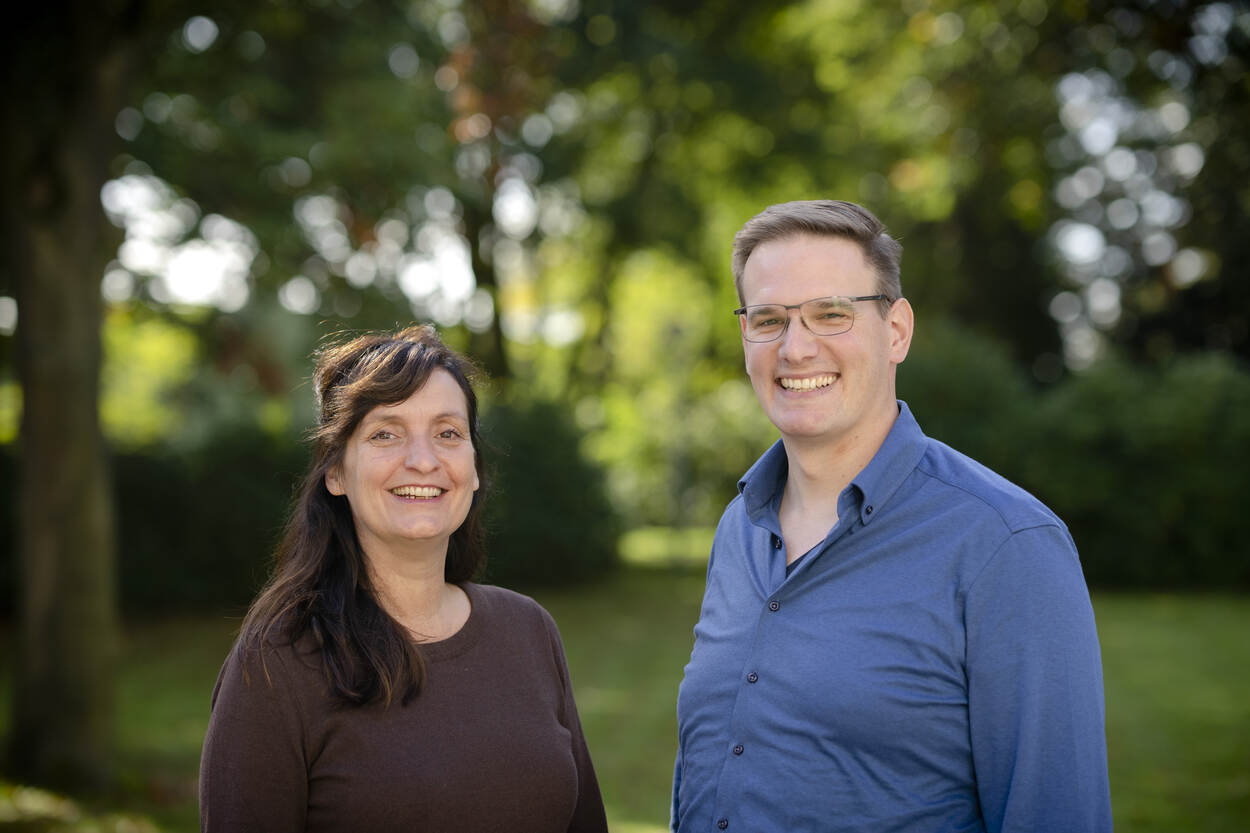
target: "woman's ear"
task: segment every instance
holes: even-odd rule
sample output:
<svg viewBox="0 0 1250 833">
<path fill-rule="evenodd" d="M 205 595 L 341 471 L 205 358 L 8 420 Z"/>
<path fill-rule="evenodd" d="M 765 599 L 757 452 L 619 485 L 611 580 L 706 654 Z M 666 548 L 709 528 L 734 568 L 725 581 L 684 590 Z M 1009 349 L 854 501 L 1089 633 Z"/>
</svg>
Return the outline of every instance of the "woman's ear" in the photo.
<svg viewBox="0 0 1250 833">
<path fill-rule="evenodd" d="M 341 495 L 345 494 L 345 490 L 342 485 L 338 464 L 327 471 L 324 477 L 325 486 L 332 495 Z"/>
</svg>

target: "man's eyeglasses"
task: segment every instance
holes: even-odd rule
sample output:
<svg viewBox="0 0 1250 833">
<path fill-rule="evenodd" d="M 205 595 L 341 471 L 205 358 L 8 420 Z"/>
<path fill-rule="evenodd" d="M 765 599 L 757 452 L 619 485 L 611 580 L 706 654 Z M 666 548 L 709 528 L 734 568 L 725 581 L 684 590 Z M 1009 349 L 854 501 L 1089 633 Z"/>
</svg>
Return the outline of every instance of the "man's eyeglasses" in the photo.
<svg viewBox="0 0 1250 833">
<path fill-rule="evenodd" d="M 734 314 L 742 316 L 745 322 L 744 335 L 747 341 L 758 343 L 770 342 L 778 339 L 786 332 L 790 320 L 789 311 L 797 309 L 803 325 L 812 333 L 819 336 L 833 336 L 850 330 L 855 320 L 854 303 L 864 301 L 879 301 L 888 299 L 884 293 L 864 296 L 837 296 L 817 298 L 793 305 L 770 304 L 746 306 L 734 310 Z"/>
</svg>

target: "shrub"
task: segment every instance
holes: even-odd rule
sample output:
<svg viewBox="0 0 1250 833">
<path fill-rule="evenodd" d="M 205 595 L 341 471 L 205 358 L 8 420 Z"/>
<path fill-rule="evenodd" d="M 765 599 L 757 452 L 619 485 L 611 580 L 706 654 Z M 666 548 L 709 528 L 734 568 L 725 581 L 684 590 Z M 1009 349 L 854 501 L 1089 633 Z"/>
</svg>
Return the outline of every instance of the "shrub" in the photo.
<svg viewBox="0 0 1250 833">
<path fill-rule="evenodd" d="M 552 402 L 511 400 L 493 403 L 482 416 L 491 481 L 486 514 L 488 541 L 486 580 L 504 585 L 566 584 L 601 574 L 616 566 L 619 526 L 616 513 L 607 498 L 603 474 L 582 452 L 582 437 L 566 408 Z"/>
<path fill-rule="evenodd" d="M 290 491 L 304 463 L 303 450 L 293 441 L 282 442 L 247 428 L 219 434 L 201 450 L 181 455 L 162 449 L 115 454 L 110 462 L 116 515 L 118 588 L 122 607 L 130 615 L 146 615 L 193 609 L 244 608 L 266 575 L 269 555 L 284 519 Z M 16 518 L 11 516 L 16 502 L 16 449 L 10 448 L 0 455 L 0 488 L 7 510 L 1 526 L 11 555 L 0 562 L 0 613 L 11 614 L 16 580 Z"/>
<path fill-rule="evenodd" d="M 1074 377 L 1043 399 L 1035 417 L 1037 442 L 1022 451 L 1020 480 L 1033 488 L 1067 521 L 1080 547 L 1088 581 L 1097 586 L 1230 589 L 1250 587 L 1250 552 L 1243 543 L 1250 537 L 1250 516 L 1242 503 L 1250 492 L 1250 388 L 1250 375 L 1223 356 L 1211 355 L 1181 359 L 1163 370 L 1138 368 L 1113 361 Z"/>
<path fill-rule="evenodd" d="M 292 437 L 281 441 L 252 428 L 219 433 L 204 447 L 183 456 L 167 452 L 119 455 L 114 461 L 119 538 L 118 545 L 121 596 L 124 609 L 133 613 L 191 608 L 204 609 L 226 607 L 243 610 L 267 575 L 271 554 L 285 519 L 292 490 L 306 463 L 305 451 Z"/>
<path fill-rule="evenodd" d="M 1047 390 L 1036 390 L 996 344 L 941 324 L 921 330 L 911 356 L 899 369 L 899 387 L 926 433 L 977 459 L 1035 494 L 1066 522 L 1077 544 L 1088 583 L 1096 587 L 1250 589 L 1250 515 L 1242 507 L 1250 486 L 1250 376 L 1228 356 L 1210 353 L 1182 358 L 1163 368 L 1141 367 L 1110 359 Z"/>
<path fill-rule="evenodd" d="M 897 386 L 900 398 L 906 400 L 924 432 L 1011 478 L 1009 471 L 1016 465 L 1021 431 L 1026 429 L 1038 394 L 1009 358 L 1005 348 L 990 339 L 941 320 L 933 320 L 919 328 L 907 360 L 899 367 Z"/>
</svg>

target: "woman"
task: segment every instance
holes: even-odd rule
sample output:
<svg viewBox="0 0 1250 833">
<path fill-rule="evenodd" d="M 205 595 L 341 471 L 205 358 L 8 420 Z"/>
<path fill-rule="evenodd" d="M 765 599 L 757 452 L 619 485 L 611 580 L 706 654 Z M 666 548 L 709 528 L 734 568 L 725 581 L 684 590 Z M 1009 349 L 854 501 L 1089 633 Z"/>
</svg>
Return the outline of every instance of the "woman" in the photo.
<svg viewBox="0 0 1250 833">
<path fill-rule="evenodd" d="M 469 581 L 483 565 L 481 518 L 484 472 L 470 363 L 446 347 L 430 327 L 413 327 L 391 335 L 367 335 L 320 352 L 314 377 L 319 408 L 313 459 L 279 548 L 273 575 L 252 606 L 216 684 L 200 774 L 201 828 L 205 831 L 439 831 L 606 831 L 605 811 L 578 718 L 559 634 L 548 613 L 526 596 Z"/>
</svg>

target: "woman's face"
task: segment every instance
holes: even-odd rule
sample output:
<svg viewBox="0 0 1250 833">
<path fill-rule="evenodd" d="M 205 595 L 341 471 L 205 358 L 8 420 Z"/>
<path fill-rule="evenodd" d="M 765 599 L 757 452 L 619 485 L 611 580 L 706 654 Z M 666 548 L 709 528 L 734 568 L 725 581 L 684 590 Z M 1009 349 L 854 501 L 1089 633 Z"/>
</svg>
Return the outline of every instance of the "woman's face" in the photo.
<svg viewBox="0 0 1250 833">
<path fill-rule="evenodd" d="M 475 466 L 475 451 L 470 436 L 466 396 L 453 376 L 443 368 L 435 368 L 423 386 L 401 403 L 376 407 L 365 416 L 347 442 L 341 462 L 325 475 L 326 488 L 334 495 L 345 495 L 350 505 L 358 538 L 366 555 L 378 555 L 389 549 L 392 554 L 415 551 L 445 556 L 449 538 L 466 517 L 479 482 Z"/>
</svg>

